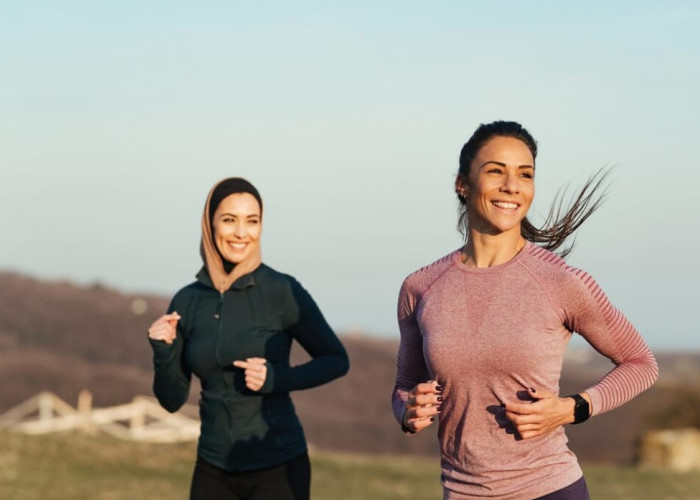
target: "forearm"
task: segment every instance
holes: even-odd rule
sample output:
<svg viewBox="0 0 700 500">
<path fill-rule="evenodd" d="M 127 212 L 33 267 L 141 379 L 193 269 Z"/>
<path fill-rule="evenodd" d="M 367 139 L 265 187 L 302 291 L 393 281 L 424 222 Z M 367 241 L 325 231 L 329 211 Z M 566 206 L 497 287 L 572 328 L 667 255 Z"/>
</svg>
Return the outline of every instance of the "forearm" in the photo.
<svg viewBox="0 0 700 500">
<path fill-rule="evenodd" d="M 622 405 L 653 385 L 658 376 L 658 366 L 650 350 L 646 354 L 639 358 L 626 361 L 618 365 L 609 372 L 597 383 L 585 391 L 589 396 L 592 409 L 592 415 L 598 415 L 616 408 Z"/>
<path fill-rule="evenodd" d="M 161 341 L 150 340 L 154 353 L 153 359 L 154 369 L 153 391 L 160 404 L 167 410 L 171 412 L 177 411 L 188 399 L 189 394 L 191 375 L 183 368 L 180 357 L 182 347 L 178 344 L 168 345 Z"/>
<path fill-rule="evenodd" d="M 393 413 L 398 423 L 403 424 L 403 416 L 406 409 L 408 395 L 410 391 L 402 389 L 395 385 L 392 395 L 392 401 L 391 399 Z"/>
<path fill-rule="evenodd" d="M 268 371 L 266 380 L 260 391 L 264 393 L 301 390 L 312 388 L 329 382 L 346 374 L 349 369 L 349 362 L 346 352 L 342 350 L 331 354 L 327 354 L 316 357 L 304 364 L 292 367 L 281 364 L 274 364 L 268 365 Z"/>
</svg>

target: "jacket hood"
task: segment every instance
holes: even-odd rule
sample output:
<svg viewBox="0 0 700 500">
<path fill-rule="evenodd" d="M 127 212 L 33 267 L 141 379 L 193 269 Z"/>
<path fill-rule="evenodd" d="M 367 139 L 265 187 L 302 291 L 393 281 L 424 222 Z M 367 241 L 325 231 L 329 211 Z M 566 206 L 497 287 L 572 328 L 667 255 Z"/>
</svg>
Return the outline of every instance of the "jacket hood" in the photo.
<svg viewBox="0 0 700 500">
<path fill-rule="evenodd" d="M 259 247 L 244 260 L 236 264 L 233 268 L 230 273 L 226 272 L 223 260 L 214 243 L 211 221 L 209 216 L 210 210 L 210 204 L 213 192 L 221 182 L 215 184 L 209 192 L 202 216 L 202 235 L 200 247 L 200 252 L 204 265 L 214 287 L 221 293 L 229 289 L 234 282 L 241 277 L 254 271 L 261 263 L 261 252 Z"/>
</svg>

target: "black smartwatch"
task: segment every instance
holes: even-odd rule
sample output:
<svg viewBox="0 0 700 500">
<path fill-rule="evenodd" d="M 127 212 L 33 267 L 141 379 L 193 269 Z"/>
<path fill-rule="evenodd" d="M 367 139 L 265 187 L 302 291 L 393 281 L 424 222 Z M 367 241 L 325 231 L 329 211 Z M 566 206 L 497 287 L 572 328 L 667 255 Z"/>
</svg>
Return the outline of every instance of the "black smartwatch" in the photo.
<svg viewBox="0 0 700 500">
<path fill-rule="evenodd" d="M 578 394 L 574 394 L 572 395 L 566 396 L 574 399 L 575 403 L 574 412 L 574 420 L 573 424 L 577 424 L 581 423 L 585 421 L 589 418 L 590 412 L 589 408 L 589 404 L 587 400 Z"/>
</svg>

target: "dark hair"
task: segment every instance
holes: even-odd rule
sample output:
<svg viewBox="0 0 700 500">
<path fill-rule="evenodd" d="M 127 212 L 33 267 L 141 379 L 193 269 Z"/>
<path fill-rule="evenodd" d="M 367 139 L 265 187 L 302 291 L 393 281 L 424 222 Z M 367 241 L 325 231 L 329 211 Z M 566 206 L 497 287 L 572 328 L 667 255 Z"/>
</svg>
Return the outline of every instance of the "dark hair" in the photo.
<svg viewBox="0 0 700 500">
<path fill-rule="evenodd" d="M 263 204 L 260 194 L 253 184 L 243 178 L 237 177 L 233 177 L 222 180 L 218 183 L 210 195 L 209 204 L 209 218 L 210 223 L 221 201 L 232 194 L 241 193 L 248 193 L 254 196 L 258 202 L 262 213 Z"/>
<path fill-rule="evenodd" d="M 599 208 L 605 197 L 605 189 L 604 182 L 611 169 L 603 167 L 591 175 L 568 208 L 564 207 L 564 199 L 567 189 L 559 190 L 542 227 L 537 228 L 525 217 L 521 224 L 521 235 L 527 240 L 540 245 L 552 252 L 562 246 L 567 238 L 572 235 L 583 222 Z M 458 181 L 467 182 L 472 162 L 482 147 L 494 137 L 511 137 L 519 140 L 526 145 L 535 160 L 537 155 L 537 143 L 531 134 L 519 123 L 512 121 L 496 121 L 486 124 L 481 124 L 462 148 L 459 162 Z M 466 240 L 468 233 L 467 199 L 457 190 L 457 196 L 460 203 L 459 210 L 458 228 Z M 563 257 L 569 254 L 573 248 L 573 244 L 557 252 Z"/>
</svg>

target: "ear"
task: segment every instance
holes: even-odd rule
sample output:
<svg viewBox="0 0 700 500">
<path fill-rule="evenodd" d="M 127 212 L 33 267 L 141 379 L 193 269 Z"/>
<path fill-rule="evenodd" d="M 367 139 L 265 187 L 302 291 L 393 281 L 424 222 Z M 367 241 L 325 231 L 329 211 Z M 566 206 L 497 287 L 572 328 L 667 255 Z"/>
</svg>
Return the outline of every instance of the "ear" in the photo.
<svg viewBox="0 0 700 500">
<path fill-rule="evenodd" d="M 469 186 L 467 180 L 462 175 L 458 174 L 455 181 L 455 190 L 457 194 L 460 199 L 467 199 L 469 196 Z"/>
</svg>

